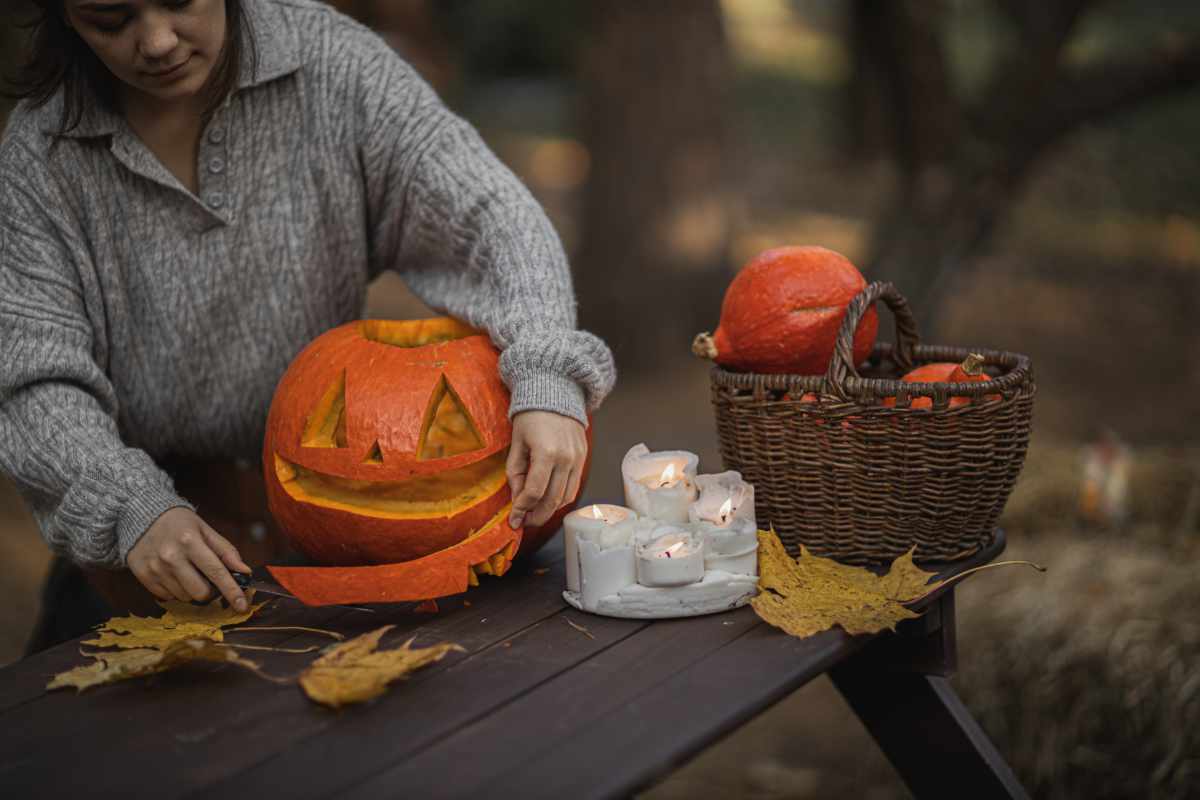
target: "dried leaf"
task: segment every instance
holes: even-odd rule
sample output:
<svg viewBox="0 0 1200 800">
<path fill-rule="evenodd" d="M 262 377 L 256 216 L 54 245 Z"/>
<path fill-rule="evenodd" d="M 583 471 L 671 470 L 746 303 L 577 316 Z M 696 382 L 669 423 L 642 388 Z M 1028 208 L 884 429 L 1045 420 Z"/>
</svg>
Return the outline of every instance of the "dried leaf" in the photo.
<svg viewBox="0 0 1200 800">
<path fill-rule="evenodd" d="M 217 642 L 223 641 L 222 627 L 238 624 L 246 621 L 267 603 L 251 604 L 245 612 L 238 612 L 231 607 L 224 607 L 219 597 L 207 605 L 198 606 L 176 601 L 158 603 L 166 612 L 162 617 L 139 617 L 135 615 L 110 619 L 98 630 L 99 636 L 83 643 L 99 647 L 142 648 L 146 647 L 163 650 L 176 641 L 192 639 L 205 639 Z"/>
<path fill-rule="evenodd" d="M 95 658 L 93 662 L 56 675 L 47 686 L 48 690 L 74 686 L 80 692 L 91 687 L 164 671 L 186 663 L 201 661 L 228 663 L 248 669 L 265 678 L 271 679 L 261 672 L 258 664 L 242 658 L 232 649 L 206 638 L 172 641 L 162 649 L 140 648 L 88 654 Z"/>
<path fill-rule="evenodd" d="M 920 569 L 912 561 L 912 551 L 896 559 L 887 575 L 879 576 L 863 568 L 839 564 L 835 561 L 815 556 L 802 546 L 800 558 L 792 559 L 773 530 L 758 532 L 759 542 L 760 593 L 750 601 L 757 614 L 765 621 L 794 636 L 807 637 L 838 624 L 850 634 L 877 633 L 886 629 L 893 630 L 898 622 L 920 616 L 901 604 L 921 598 L 941 584 L 927 584 L 934 574 Z"/>
<path fill-rule="evenodd" d="M 425 666 L 441 659 L 452 650 L 463 650 L 459 646 L 452 644 L 441 644 L 426 648 L 411 649 L 412 638 L 399 648 L 388 650 L 376 650 L 381 637 L 394 626 L 388 625 L 331 647 L 300 675 L 300 684 L 310 699 L 334 708 L 349 704 L 367 701 L 384 693 L 387 684 Z"/>
</svg>

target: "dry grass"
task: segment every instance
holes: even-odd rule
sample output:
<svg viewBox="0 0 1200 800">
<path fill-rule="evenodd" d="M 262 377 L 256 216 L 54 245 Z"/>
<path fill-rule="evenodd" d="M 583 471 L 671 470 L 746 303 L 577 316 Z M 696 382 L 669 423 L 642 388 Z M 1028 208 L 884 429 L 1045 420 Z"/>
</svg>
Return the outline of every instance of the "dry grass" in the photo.
<svg viewBox="0 0 1200 800">
<path fill-rule="evenodd" d="M 1064 532 L 1011 548 L 1012 555 L 1044 561 L 1051 571 L 1034 585 L 1028 579 L 982 580 L 961 594 L 962 665 L 956 683 L 964 699 L 1036 798 L 1192 798 L 1200 775 L 1200 597 L 1193 559 L 1181 559 L 1151 542 L 1113 535 Z"/>
<path fill-rule="evenodd" d="M 967 703 L 1035 797 L 1054 798 L 1193 798 L 1200 780 L 1200 581 L 1196 575 L 1200 531 L 1182 525 L 1200 461 L 1196 448 L 1166 447 L 1135 449 L 1130 481 L 1130 518 L 1123 527 L 1103 530 L 1085 527 L 1074 518 L 1080 466 L 1076 447 L 1043 444 L 1031 448 L 1028 464 L 1003 520 L 1010 532 L 1010 557 L 1036 559 L 1051 569 L 1043 578 L 983 576 L 960 592 L 961 671 L 955 682 Z"/>
</svg>

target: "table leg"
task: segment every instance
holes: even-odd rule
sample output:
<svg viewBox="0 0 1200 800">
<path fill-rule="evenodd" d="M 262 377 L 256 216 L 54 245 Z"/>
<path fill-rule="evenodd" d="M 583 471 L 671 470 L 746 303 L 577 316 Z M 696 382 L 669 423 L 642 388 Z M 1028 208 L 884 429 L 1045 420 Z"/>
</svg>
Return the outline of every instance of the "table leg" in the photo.
<svg viewBox="0 0 1200 800">
<path fill-rule="evenodd" d="M 921 620 L 915 620 L 895 636 L 884 636 L 829 673 L 834 683 L 882 749 L 916 798 L 962 797 L 983 798 L 1029 798 L 1017 777 L 963 704 L 945 677 L 954 671 L 956 659 L 952 592 L 946 593 Z"/>
</svg>

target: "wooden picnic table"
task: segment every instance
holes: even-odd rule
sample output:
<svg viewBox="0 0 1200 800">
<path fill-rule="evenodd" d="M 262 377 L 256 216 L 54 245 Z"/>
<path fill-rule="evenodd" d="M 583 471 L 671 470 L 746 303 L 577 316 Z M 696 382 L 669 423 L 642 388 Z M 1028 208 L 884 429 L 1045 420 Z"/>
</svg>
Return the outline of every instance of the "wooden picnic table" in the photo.
<svg viewBox="0 0 1200 800">
<path fill-rule="evenodd" d="M 838 629 L 797 640 L 760 621 L 750 608 L 683 620 L 637 621 L 593 616 L 568 607 L 561 595 L 565 583 L 561 536 L 507 575 L 441 603 L 437 614 L 415 613 L 412 606 L 379 606 L 376 613 L 304 606 L 283 599 L 246 624 L 315 626 L 353 635 L 394 623 L 384 648 L 415 636 L 417 647 L 448 641 L 466 648 L 396 684 L 376 702 L 336 711 L 312 704 L 295 685 L 275 685 L 232 667 L 192 667 L 86 691 L 43 691 L 51 676 L 83 662 L 76 640 L 0 669 L 0 796 L 15 798 L 94 796 L 219 798 L 570 798 L 620 798 L 650 786 L 711 744 L 819 675 L 828 673 L 916 796 L 1025 797 L 1024 790 L 945 680 L 955 666 L 954 588 L 928 599 L 928 612 L 896 634 L 850 637 Z M 297 647 L 330 641 L 308 632 L 228 633 L 227 642 Z M 295 674 L 315 656 L 243 651 L 275 675 Z M 940 571 L 945 576 L 992 560 L 1005 548 L 1002 531 L 985 553 Z"/>
</svg>

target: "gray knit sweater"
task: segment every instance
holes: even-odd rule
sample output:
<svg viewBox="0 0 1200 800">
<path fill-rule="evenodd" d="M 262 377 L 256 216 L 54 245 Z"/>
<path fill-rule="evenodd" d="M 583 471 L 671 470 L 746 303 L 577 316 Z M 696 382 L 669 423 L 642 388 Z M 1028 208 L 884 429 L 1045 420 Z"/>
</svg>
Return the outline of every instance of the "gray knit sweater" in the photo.
<svg viewBox="0 0 1200 800">
<path fill-rule="evenodd" d="M 194 195 L 160 164 L 119 116 L 90 107 L 79 126 L 50 149 L 62 102 L 15 110 L 0 147 L 0 467 L 20 488 L 51 547 L 82 563 L 119 567 L 142 534 L 164 510 L 188 505 L 153 459 L 160 457 L 257 458 L 273 388 L 292 358 L 315 335 L 362 315 L 367 284 L 383 270 L 394 269 L 427 305 L 487 330 L 501 352 L 500 373 L 512 392 L 511 410 L 548 409 L 584 421 L 615 384 L 610 350 L 597 337 L 576 330 L 575 302 L 563 247 L 544 213 L 519 181 L 491 154 L 472 127 L 446 109 L 425 82 L 376 35 L 322 4 L 305 0 L 248 0 L 258 69 L 243 69 L 239 85 L 201 134 L 199 192 Z"/>
</svg>

